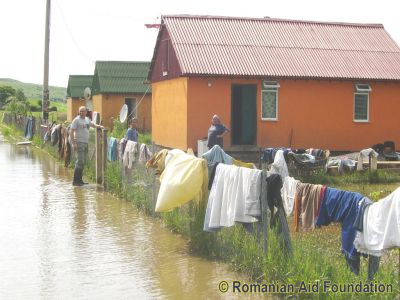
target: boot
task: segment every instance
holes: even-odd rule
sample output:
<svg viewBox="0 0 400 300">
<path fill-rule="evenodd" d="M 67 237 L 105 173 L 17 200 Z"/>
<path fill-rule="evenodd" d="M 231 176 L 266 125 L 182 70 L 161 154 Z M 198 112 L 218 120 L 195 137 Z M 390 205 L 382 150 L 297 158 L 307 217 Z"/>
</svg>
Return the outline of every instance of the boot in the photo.
<svg viewBox="0 0 400 300">
<path fill-rule="evenodd" d="M 84 184 L 80 181 L 82 181 L 82 170 L 80 169 L 75 168 L 74 171 L 73 181 L 72 185 L 75 186 L 81 186 Z"/>
<path fill-rule="evenodd" d="M 79 169 L 78 178 L 78 182 L 82 184 L 88 184 L 88 183 L 83 181 L 82 176 L 83 178 L 83 169 Z"/>
</svg>

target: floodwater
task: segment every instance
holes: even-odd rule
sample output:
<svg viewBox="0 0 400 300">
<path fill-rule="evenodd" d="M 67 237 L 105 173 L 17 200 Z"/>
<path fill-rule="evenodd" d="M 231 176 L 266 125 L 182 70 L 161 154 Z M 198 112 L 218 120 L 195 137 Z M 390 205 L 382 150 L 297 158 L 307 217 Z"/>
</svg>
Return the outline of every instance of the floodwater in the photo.
<svg viewBox="0 0 400 300">
<path fill-rule="evenodd" d="M 71 187 L 71 171 L 65 169 L 62 165 L 42 151 L 30 146 L 18 146 L 8 143 L 0 135 L 0 299 L 161 299 L 206 299 L 231 298 L 236 295 L 230 292 L 222 295 L 218 290 L 218 283 L 222 281 L 245 280 L 245 278 L 231 271 L 226 265 L 193 256 L 188 252 L 186 239 L 170 232 L 157 221 L 138 212 L 131 203 L 114 197 L 98 188 L 93 184 L 83 187 Z"/>
</svg>

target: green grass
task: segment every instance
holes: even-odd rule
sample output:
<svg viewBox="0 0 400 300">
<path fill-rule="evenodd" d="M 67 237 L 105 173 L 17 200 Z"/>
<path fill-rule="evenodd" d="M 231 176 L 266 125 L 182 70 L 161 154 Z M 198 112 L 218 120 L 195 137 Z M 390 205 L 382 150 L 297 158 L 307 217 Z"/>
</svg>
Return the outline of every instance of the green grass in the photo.
<svg viewBox="0 0 400 300">
<path fill-rule="evenodd" d="M 400 171 L 386 170 L 377 170 L 375 171 L 355 172 L 355 173 L 340 175 L 328 175 L 322 172 L 314 174 L 305 178 L 298 178 L 303 182 L 321 184 L 336 188 L 360 193 L 371 198 L 373 200 L 378 200 L 386 196 L 398 187 L 400 186 Z"/>
<path fill-rule="evenodd" d="M 52 111 L 54 112 L 49 112 L 49 115 L 48 120 L 51 122 L 56 121 L 54 122 L 61 123 L 62 123 L 66 121 L 67 114 L 64 112 Z M 27 115 L 31 115 L 34 116 L 38 120 L 42 118 L 42 112 L 32 112 Z"/>
<path fill-rule="evenodd" d="M 57 107 L 57 112 L 61 113 L 63 112 L 67 112 L 67 105 L 65 102 L 51 101 L 50 102 L 50 106 L 48 107 Z M 42 107 L 38 105 L 40 104 L 39 101 L 41 100 L 33 99 L 29 99 L 27 100 L 29 104 L 35 106 L 39 108 L 41 108 Z"/>
</svg>

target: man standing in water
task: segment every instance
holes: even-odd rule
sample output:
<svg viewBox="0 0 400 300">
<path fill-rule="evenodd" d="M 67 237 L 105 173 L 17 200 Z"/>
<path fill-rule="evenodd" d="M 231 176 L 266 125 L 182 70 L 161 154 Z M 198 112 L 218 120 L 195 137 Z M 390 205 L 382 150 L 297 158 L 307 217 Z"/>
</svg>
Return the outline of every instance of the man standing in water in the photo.
<svg viewBox="0 0 400 300">
<path fill-rule="evenodd" d="M 76 153 L 76 159 L 74 172 L 73 183 L 71 183 L 75 186 L 81 186 L 85 184 L 82 179 L 84 165 L 86 161 L 87 152 L 88 152 L 89 131 L 89 127 L 100 128 L 104 128 L 103 126 L 93 123 L 86 115 L 87 111 L 85 106 L 81 106 L 79 109 L 79 115 L 72 121 L 71 126 L 71 139 L 72 147 Z"/>
</svg>

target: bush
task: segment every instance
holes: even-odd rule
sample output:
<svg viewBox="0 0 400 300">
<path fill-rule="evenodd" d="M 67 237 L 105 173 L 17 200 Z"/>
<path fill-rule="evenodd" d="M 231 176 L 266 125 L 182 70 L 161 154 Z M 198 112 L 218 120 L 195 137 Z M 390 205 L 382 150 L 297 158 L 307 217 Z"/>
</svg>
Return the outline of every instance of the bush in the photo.
<svg viewBox="0 0 400 300">
<path fill-rule="evenodd" d="M 7 103 L 5 106 L 6 111 L 18 115 L 26 115 L 28 112 L 30 108 L 27 102 L 19 101 L 16 97 L 12 96 L 7 99 Z"/>
<path fill-rule="evenodd" d="M 53 106 L 49 108 L 49 111 L 57 111 L 57 107 L 55 106 Z"/>
<path fill-rule="evenodd" d="M 61 122 L 65 122 L 67 119 L 67 113 L 58 113 L 58 121 Z"/>
<path fill-rule="evenodd" d="M 33 112 L 39 112 L 41 111 L 41 107 L 34 105 L 30 104 L 32 105 L 29 105 L 30 111 Z"/>
</svg>

